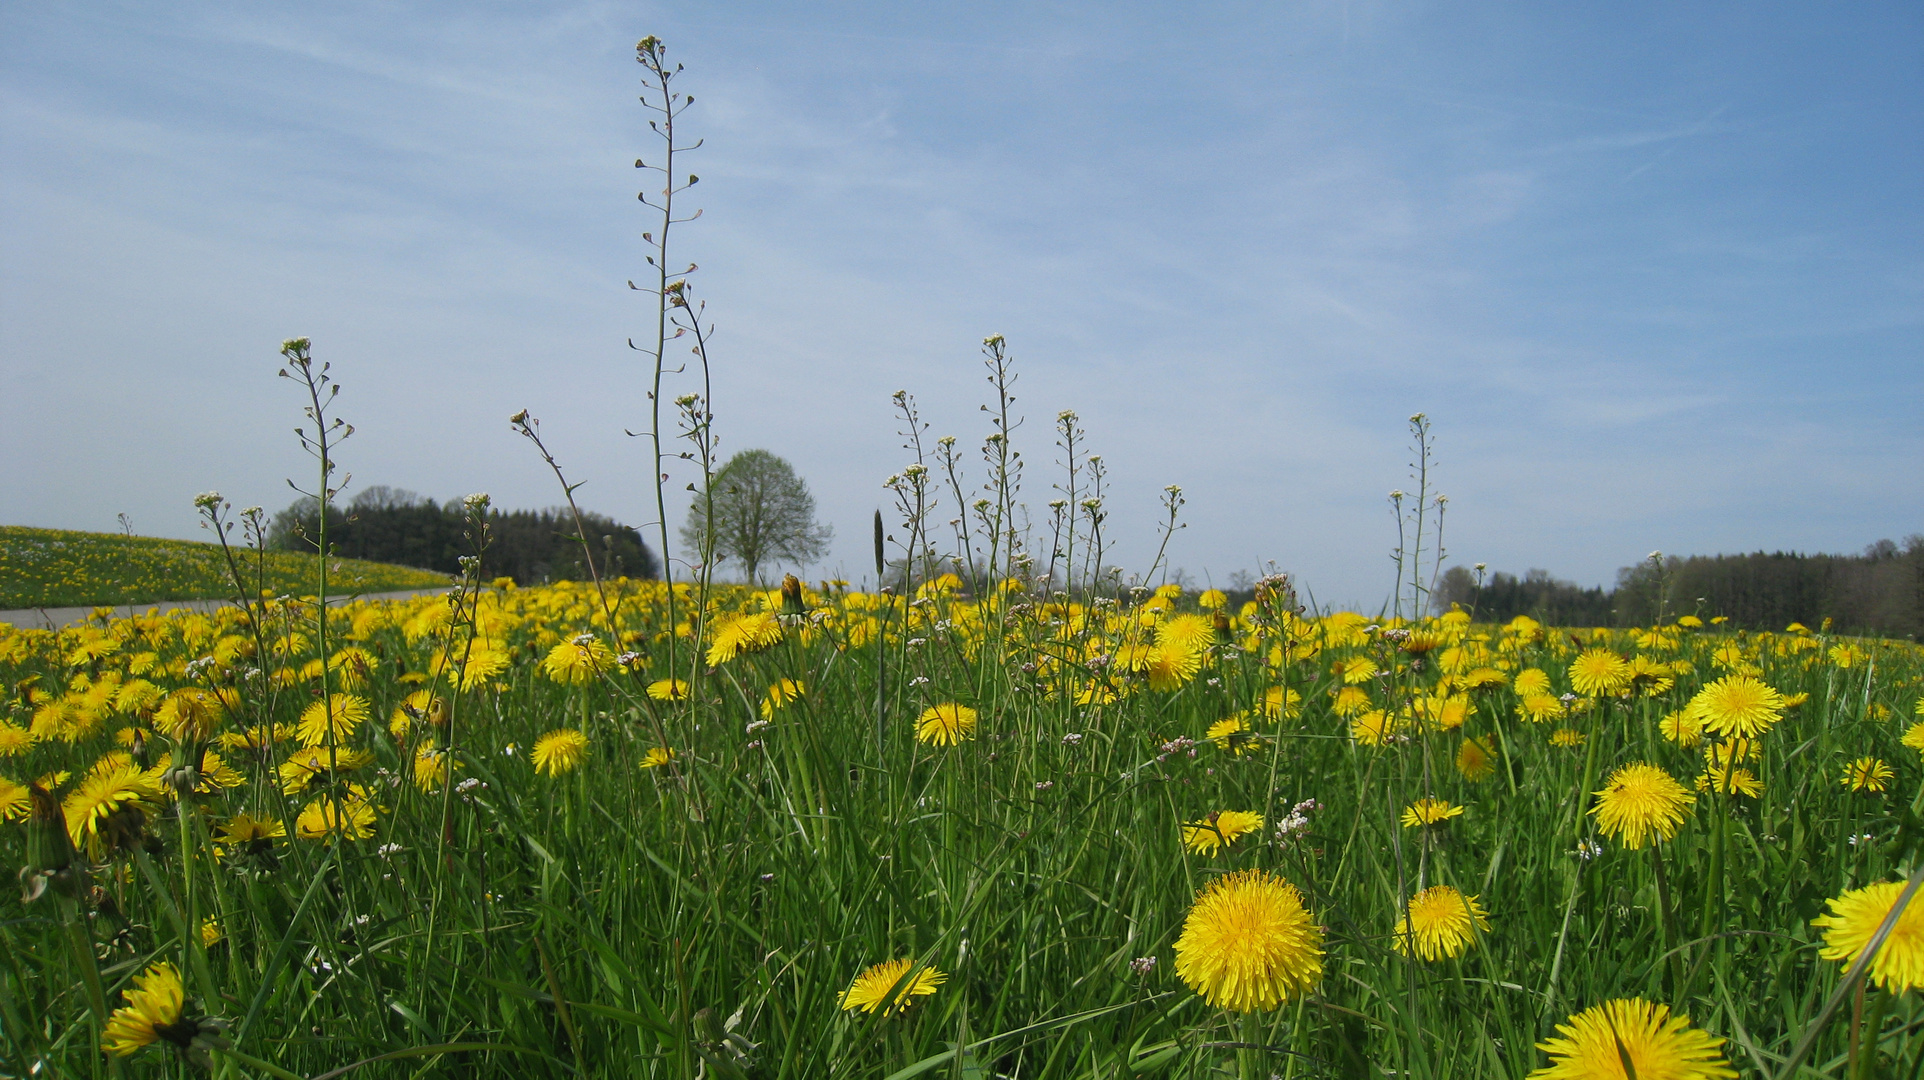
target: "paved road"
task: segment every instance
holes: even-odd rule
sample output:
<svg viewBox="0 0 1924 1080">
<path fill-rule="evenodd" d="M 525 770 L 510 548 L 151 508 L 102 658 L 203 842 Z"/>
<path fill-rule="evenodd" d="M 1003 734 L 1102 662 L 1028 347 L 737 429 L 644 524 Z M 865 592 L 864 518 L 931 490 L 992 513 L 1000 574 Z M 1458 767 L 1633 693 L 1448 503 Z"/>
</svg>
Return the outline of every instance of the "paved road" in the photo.
<svg viewBox="0 0 1924 1080">
<path fill-rule="evenodd" d="M 35 609 L 0 610 L 0 621 L 20 627 L 47 629 L 63 628 L 83 622 L 91 615 L 95 606 Z M 181 609 L 209 612 L 227 604 L 225 600 L 177 600 L 147 603 L 114 605 L 114 611 L 123 617 L 143 613 L 152 608 L 167 611 Z M 341 604 L 356 599 L 400 599 L 445 592 L 445 589 L 426 589 L 365 594 L 361 596 L 336 596 L 329 599 L 329 604 Z"/>
</svg>

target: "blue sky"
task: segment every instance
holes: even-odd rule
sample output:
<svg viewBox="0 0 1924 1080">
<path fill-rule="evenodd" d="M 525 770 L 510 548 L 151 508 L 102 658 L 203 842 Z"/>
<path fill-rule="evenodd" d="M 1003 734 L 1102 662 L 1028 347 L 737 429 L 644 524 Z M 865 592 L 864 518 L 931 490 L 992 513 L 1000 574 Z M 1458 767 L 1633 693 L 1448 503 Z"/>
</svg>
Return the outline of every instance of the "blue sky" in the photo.
<svg viewBox="0 0 1924 1080">
<path fill-rule="evenodd" d="M 643 361 L 623 344 L 650 326 L 646 299 L 636 156 L 651 153 L 632 45 L 653 32 L 685 63 L 703 218 L 679 235 L 718 325 L 716 409 L 725 450 L 764 446 L 795 461 L 841 538 L 818 575 L 866 566 L 866 521 L 904 461 L 888 396 L 911 390 L 937 433 L 981 440 L 979 340 L 1002 332 L 1018 357 L 1030 504 L 1050 498 L 1053 416 L 1073 407 L 1112 468 L 1118 562 L 1147 567 L 1162 486 L 1180 483 L 1189 499 L 1171 560 L 1200 579 L 1275 560 L 1329 601 L 1374 607 L 1388 591 L 1395 534 L 1384 493 L 1406 486 L 1408 414 L 1434 418 L 1451 560 L 1601 583 L 1649 551 L 1846 550 L 1924 529 L 1924 209 L 1924 9 L 1908 4 L 523 5 L 3 4 L 0 26 L 0 523 L 112 530 L 120 511 L 145 535 L 193 536 L 196 491 L 279 508 L 307 466 L 292 436 L 300 402 L 274 374 L 280 340 L 305 333 L 342 378 L 341 411 L 359 430 L 341 455 L 357 479 L 445 497 L 486 489 L 504 506 L 551 505 L 559 492 L 504 419 L 528 407 L 590 506 L 639 524 L 652 518 L 644 445 L 621 434 L 646 423 Z"/>
</svg>

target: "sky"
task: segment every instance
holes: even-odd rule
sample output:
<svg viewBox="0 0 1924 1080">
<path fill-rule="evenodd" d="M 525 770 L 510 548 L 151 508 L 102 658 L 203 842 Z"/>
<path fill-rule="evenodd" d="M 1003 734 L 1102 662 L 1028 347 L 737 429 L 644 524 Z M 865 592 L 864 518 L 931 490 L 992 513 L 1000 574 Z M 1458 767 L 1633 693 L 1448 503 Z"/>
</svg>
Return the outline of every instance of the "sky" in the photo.
<svg viewBox="0 0 1924 1080">
<path fill-rule="evenodd" d="M 1113 562 L 1140 574 L 1154 561 L 1165 485 L 1187 499 L 1167 560 L 1200 583 L 1275 564 L 1323 602 L 1374 610 L 1390 592 L 1397 531 L 1387 492 L 1413 488 L 1408 417 L 1431 418 L 1434 489 L 1449 496 L 1444 561 L 1605 584 L 1649 552 L 1848 551 L 1924 529 L 1924 8 L 1914 4 L 1606 3 L 984 4 L 0 3 L 0 524 L 85 529 L 195 538 L 197 492 L 277 510 L 307 478 L 297 387 L 276 377 L 280 341 L 308 335 L 343 387 L 336 411 L 357 429 L 339 455 L 353 482 L 532 508 L 560 503 L 558 484 L 506 418 L 528 408 L 586 507 L 652 529 L 648 410 L 649 358 L 628 348 L 653 328 L 642 232 L 654 229 L 633 160 L 657 155 L 633 47 L 654 33 L 682 65 L 697 219 L 670 234 L 713 323 L 713 405 L 723 453 L 762 447 L 792 460 L 838 538 L 811 576 L 862 577 L 885 479 L 909 463 L 890 395 L 912 393 L 933 436 L 956 436 L 980 484 L 984 337 L 1003 334 L 1017 366 L 1026 503 L 1040 516 L 1061 477 L 1053 423 L 1071 409 L 1108 465 Z"/>
</svg>

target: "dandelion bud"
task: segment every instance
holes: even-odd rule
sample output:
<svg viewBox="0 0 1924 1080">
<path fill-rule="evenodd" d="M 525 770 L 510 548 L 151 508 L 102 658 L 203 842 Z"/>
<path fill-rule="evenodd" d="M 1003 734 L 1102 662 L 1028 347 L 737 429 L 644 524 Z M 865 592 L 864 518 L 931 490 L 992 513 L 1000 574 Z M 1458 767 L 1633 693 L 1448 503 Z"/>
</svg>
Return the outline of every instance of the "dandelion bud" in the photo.
<svg viewBox="0 0 1924 1080">
<path fill-rule="evenodd" d="M 805 609 L 802 591 L 802 583 L 794 574 L 785 574 L 781 587 L 783 615 L 800 615 L 805 613 Z"/>
</svg>

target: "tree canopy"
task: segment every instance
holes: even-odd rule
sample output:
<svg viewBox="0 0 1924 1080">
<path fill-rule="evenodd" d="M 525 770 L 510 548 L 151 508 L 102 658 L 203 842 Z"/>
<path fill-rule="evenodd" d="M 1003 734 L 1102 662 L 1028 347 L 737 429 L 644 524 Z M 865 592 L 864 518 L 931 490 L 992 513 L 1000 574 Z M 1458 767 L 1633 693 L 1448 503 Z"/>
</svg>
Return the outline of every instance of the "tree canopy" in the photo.
<svg viewBox="0 0 1924 1080">
<path fill-rule="evenodd" d="M 779 560 L 803 566 L 822 557 L 834 532 L 830 526 L 814 521 L 815 503 L 806 483 L 786 460 L 767 450 L 747 449 L 732 456 L 715 475 L 712 486 L 713 521 L 711 529 L 708 514 L 709 499 L 698 494 L 680 534 L 684 544 L 695 553 L 707 552 L 714 561 L 735 560 L 747 581 L 757 583 L 762 566 Z"/>
</svg>

